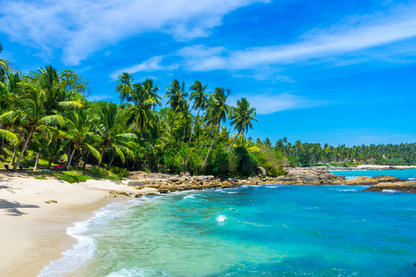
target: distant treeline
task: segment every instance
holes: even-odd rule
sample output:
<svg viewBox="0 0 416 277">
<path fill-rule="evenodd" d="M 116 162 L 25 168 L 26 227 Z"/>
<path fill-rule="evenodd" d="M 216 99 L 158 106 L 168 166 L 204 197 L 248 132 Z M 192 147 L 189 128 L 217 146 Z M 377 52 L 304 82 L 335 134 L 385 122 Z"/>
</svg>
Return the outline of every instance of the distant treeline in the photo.
<svg viewBox="0 0 416 277">
<path fill-rule="evenodd" d="M 305 166 L 321 164 L 333 164 L 333 163 L 349 165 L 356 164 L 363 164 L 368 163 L 382 165 L 409 165 L 416 164 L 416 143 L 409 143 L 397 145 L 389 144 L 376 145 L 372 144 L 368 146 L 364 145 L 359 146 L 347 147 L 343 144 L 336 147 L 326 144 L 322 145 L 318 143 L 303 143 L 297 140 L 294 145 L 287 141 L 287 138 L 279 139 L 273 146 L 269 139 L 262 141 L 259 139 L 256 140 L 256 144 L 268 147 L 280 152 L 286 156 L 290 165 L 300 165 Z"/>
</svg>

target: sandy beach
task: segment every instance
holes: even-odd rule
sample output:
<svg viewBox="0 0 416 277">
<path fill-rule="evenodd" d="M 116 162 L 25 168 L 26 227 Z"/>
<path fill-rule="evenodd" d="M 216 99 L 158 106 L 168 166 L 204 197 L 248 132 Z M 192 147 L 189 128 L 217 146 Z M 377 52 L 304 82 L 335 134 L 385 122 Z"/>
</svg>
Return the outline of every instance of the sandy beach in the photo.
<svg viewBox="0 0 416 277">
<path fill-rule="evenodd" d="M 124 201 L 134 198 L 125 196 L 108 194 L 112 191 L 132 193 L 152 193 L 157 191 L 150 188 L 139 190 L 107 180 L 89 180 L 83 183 L 72 184 L 58 180 L 40 180 L 22 176 L 18 177 L 12 174 L 0 174 L 0 276 L 37 276 L 44 267 L 51 261 L 60 259 L 64 251 L 71 248 L 77 241 L 66 234 L 66 229 L 76 222 L 86 220 L 94 216 L 93 212 L 115 201 Z M 44 203 L 55 199 L 58 203 Z"/>
</svg>

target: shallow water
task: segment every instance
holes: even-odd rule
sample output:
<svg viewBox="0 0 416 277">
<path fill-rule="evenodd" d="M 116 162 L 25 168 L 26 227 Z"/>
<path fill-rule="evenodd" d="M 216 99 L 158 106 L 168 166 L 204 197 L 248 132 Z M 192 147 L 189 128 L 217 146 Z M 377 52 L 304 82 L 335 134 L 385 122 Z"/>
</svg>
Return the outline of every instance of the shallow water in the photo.
<svg viewBox="0 0 416 277">
<path fill-rule="evenodd" d="M 235 189 L 198 191 L 171 194 L 165 196 L 114 204 L 97 212 L 97 216 L 70 229 L 71 234 L 77 236 L 80 242 L 73 250 L 67 251 L 64 258 L 54 262 L 42 272 L 43 276 L 244 276 L 416 276 L 416 194 L 391 193 L 359 192 L 366 187 L 332 186 L 306 186 L 268 185 L 251 187 L 247 186 Z"/>
<path fill-rule="evenodd" d="M 398 177 L 398 178 L 406 180 L 416 180 L 416 170 L 352 170 L 348 171 L 331 171 L 331 173 L 338 175 L 345 175 L 347 180 L 354 179 L 359 176 L 365 176 L 370 177 L 387 175 L 392 176 Z"/>
</svg>

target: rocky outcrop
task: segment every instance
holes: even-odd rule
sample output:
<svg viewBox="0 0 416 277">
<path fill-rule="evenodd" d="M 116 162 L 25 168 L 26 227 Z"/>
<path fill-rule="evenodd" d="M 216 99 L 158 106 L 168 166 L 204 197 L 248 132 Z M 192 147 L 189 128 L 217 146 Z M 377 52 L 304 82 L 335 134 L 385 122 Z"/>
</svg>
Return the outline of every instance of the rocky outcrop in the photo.
<svg viewBox="0 0 416 277">
<path fill-rule="evenodd" d="M 364 191 L 368 191 L 381 192 L 387 190 L 399 191 L 403 192 L 412 193 L 416 193 L 416 181 L 403 181 L 401 182 L 393 182 L 395 183 L 389 182 L 382 182 L 372 186 Z"/>
<path fill-rule="evenodd" d="M 158 193 L 168 193 L 176 191 L 191 190 L 197 190 L 215 188 L 231 188 L 246 185 L 276 184 L 299 185 L 368 185 L 372 186 L 368 191 L 381 191 L 387 186 L 391 186 L 395 184 L 404 182 L 404 180 L 391 176 L 367 177 L 361 177 L 351 180 L 345 180 L 345 176 L 340 176 L 330 173 L 328 169 L 322 168 L 311 168 L 307 169 L 294 169 L 287 171 L 284 176 L 276 177 L 264 177 L 258 176 L 245 179 L 229 178 L 225 179 L 216 177 L 211 175 L 195 176 L 190 176 L 186 174 L 172 176 L 171 174 L 168 178 L 157 179 L 137 180 L 131 180 L 126 184 L 137 189 L 152 188 L 158 191 Z M 405 187 L 409 192 L 416 188 Z M 382 188 L 375 186 L 379 184 L 383 184 Z"/>
<path fill-rule="evenodd" d="M 345 180 L 345 176 L 340 176 L 330 173 L 329 170 L 320 168 L 312 169 L 295 169 L 287 171 L 286 175 L 277 178 L 277 180 L 282 182 L 284 184 L 306 184 L 317 185 L 330 184 L 336 182 L 341 185 Z"/>
</svg>

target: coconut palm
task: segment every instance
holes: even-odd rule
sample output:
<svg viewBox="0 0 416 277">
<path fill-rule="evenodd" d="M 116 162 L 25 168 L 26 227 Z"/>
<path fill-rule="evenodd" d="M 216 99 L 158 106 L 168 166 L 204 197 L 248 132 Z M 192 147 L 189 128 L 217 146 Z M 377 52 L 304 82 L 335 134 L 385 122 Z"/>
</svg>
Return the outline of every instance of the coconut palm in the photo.
<svg viewBox="0 0 416 277">
<path fill-rule="evenodd" d="M 231 92 L 229 89 L 216 88 L 214 92 L 210 95 L 210 99 L 208 109 L 208 116 L 212 122 L 217 122 L 217 128 L 215 134 L 208 152 L 203 164 L 200 171 L 202 171 L 205 166 L 208 159 L 210 153 L 212 149 L 222 122 L 225 122 L 228 116 L 232 110 L 230 106 L 226 104 L 226 100 Z"/>
<path fill-rule="evenodd" d="M 42 67 L 35 72 L 31 72 L 27 78 L 27 81 L 31 83 L 36 84 L 41 87 L 45 94 L 45 106 L 48 115 L 49 115 L 57 111 L 62 111 L 65 109 L 75 107 L 79 107 L 79 108 L 83 106 L 83 101 L 80 96 L 76 92 L 72 91 L 66 91 L 67 83 L 60 80 L 59 74 L 57 70 L 50 65 L 46 65 L 43 69 Z"/>
<path fill-rule="evenodd" d="M 230 117 L 231 121 L 231 126 L 234 126 L 234 129 L 238 132 L 231 144 L 228 150 L 228 152 L 229 152 L 235 141 L 242 131 L 243 135 L 248 132 L 248 130 L 253 128 L 252 121 L 253 120 L 257 121 L 256 117 L 255 119 L 256 113 L 256 109 L 250 107 L 250 103 L 248 102 L 246 98 L 240 98 L 242 99 L 237 101 L 237 107 L 233 109 L 233 110 Z"/>
<path fill-rule="evenodd" d="M 198 110 L 197 116 L 194 123 L 191 133 L 190 137 L 189 142 L 191 142 L 193 133 L 196 125 L 198 121 L 200 111 L 206 110 L 206 106 L 208 101 L 206 94 L 205 96 L 205 91 L 208 85 L 207 83 L 204 87 L 201 82 L 197 80 L 191 87 L 190 90 L 193 91 L 190 96 L 190 100 L 192 101 L 193 99 L 194 103 L 192 107 L 193 110 Z"/>
<path fill-rule="evenodd" d="M 167 88 L 167 92 L 165 96 L 165 98 L 169 98 L 168 102 L 167 103 L 171 109 L 175 111 L 175 115 L 174 115 L 171 127 L 171 131 L 172 133 L 173 129 L 176 117 L 178 113 L 179 112 L 185 110 L 187 103 L 186 97 L 188 97 L 188 93 L 185 92 L 185 82 L 182 82 L 182 87 L 180 84 L 178 80 L 174 79 L 170 84 L 169 82 L 169 87 Z"/>
<path fill-rule="evenodd" d="M 68 113 L 68 115 L 65 121 L 65 126 L 68 131 L 61 131 L 60 135 L 68 140 L 74 147 L 68 159 L 67 164 L 67 169 L 70 169 L 72 160 L 76 150 L 77 150 L 81 153 L 91 153 L 101 164 L 102 158 L 100 153 L 92 146 L 93 142 L 100 138 L 92 131 L 94 116 L 86 110 L 82 109 L 77 109 Z"/>
<path fill-rule="evenodd" d="M 121 74 L 120 75 L 117 83 L 116 92 L 119 92 L 121 103 L 127 98 L 127 100 L 129 96 L 132 92 L 134 90 L 132 86 L 133 82 L 133 76 L 125 72 L 124 72 Z"/>
<path fill-rule="evenodd" d="M 17 168 L 32 136 L 36 132 L 41 132 L 50 135 L 60 133 L 54 126 L 64 124 L 64 119 L 59 115 L 47 115 L 47 111 L 45 105 L 46 96 L 41 86 L 37 83 L 23 82 L 22 85 L 24 92 L 20 94 L 15 94 L 12 99 L 10 110 L 3 113 L 0 117 L 0 122 L 8 123 L 12 122 L 17 123 L 22 127 L 26 129 L 28 133 L 26 139 L 17 161 L 13 169 Z"/>
<path fill-rule="evenodd" d="M 143 92 L 147 94 L 148 95 L 148 99 L 151 100 L 152 104 L 153 107 L 160 106 L 161 106 L 161 98 L 157 93 L 157 92 L 159 89 L 156 82 L 156 84 L 154 84 L 153 80 L 149 79 L 147 79 L 141 84 Z"/>
<path fill-rule="evenodd" d="M 124 164 L 125 162 L 125 154 L 132 156 L 133 154 L 132 149 L 137 145 L 132 140 L 138 139 L 135 134 L 126 132 L 125 128 L 126 124 L 126 114 L 130 111 L 122 109 L 119 109 L 115 103 L 109 102 L 110 103 L 104 102 L 98 106 L 98 121 L 95 125 L 96 132 L 101 137 L 102 143 L 101 156 L 103 155 L 105 150 L 111 147 L 114 151 L 109 167 L 117 154 Z"/>
</svg>

